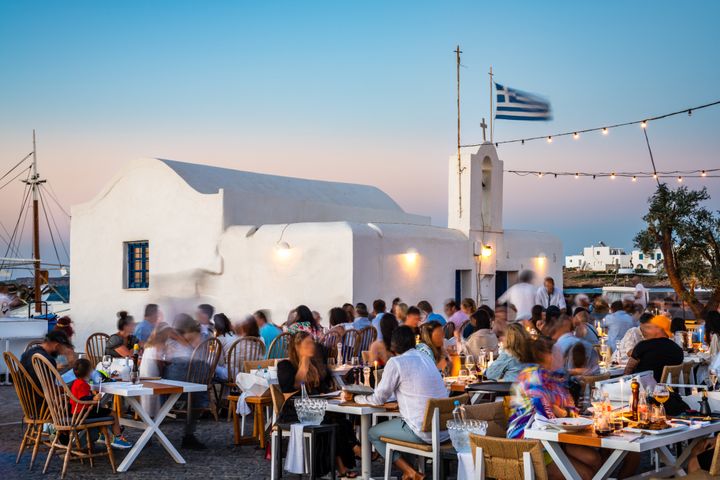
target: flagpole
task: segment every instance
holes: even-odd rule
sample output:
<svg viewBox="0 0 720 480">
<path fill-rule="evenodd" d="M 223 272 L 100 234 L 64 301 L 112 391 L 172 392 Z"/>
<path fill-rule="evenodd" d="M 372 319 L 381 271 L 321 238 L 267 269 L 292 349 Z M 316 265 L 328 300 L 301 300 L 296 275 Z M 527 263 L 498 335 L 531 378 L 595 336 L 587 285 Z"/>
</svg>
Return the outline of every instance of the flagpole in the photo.
<svg viewBox="0 0 720 480">
<path fill-rule="evenodd" d="M 460 129 L 461 125 L 460 116 L 460 56 L 461 52 L 458 44 L 455 51 L 456 55 L 456 70 L 457 92 L 457 149 L 458 183 L 458 192 L 459 206 L 458 215 L 461 219 L 463 211 L 462 206 L 461 173 L 462 175 L 461 152 L 461 142 Z"/>
<path fill-rule="evenodd" d="M 493 137 L 493 127 L 494 123 L 493 106 L 493 75 L 492 66 L 490 66 L 489 74 L 490 90 L 489 89 L 490 97 L 490 110 L 489 114 L 490 118 L 490 141 L 492 144 L 494 140 Z"/>
</svg>

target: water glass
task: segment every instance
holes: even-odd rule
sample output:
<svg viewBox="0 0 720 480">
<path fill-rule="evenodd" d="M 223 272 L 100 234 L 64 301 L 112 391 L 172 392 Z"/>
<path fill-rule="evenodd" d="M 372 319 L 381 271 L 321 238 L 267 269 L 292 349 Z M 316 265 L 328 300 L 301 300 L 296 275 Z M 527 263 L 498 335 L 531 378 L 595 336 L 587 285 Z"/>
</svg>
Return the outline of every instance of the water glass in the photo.
<svg viewBox="0 0 720 480">
<path fill-rule="evenodd" d="M 108 371 L 112 364 L 112 357 L 109 355 L 104 355 L 102 358 L 102 366 L 105 372 L 109 373 Z"/>
</svg>

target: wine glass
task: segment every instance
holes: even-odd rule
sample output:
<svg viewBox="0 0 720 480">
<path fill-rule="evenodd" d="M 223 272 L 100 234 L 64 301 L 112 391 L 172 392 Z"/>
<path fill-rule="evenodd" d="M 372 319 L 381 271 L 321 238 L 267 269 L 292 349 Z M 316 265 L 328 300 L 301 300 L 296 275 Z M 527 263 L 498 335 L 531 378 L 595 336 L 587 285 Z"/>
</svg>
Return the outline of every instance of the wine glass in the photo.
<svg viewBox="0 0 720 480">
<path fill-rule="evenodd" d="M 109 373 L 109 370 L 112 364 L 112 357 L 109 355 L 104 355 L 102 358 L 102 364 L 103 370 L 107 373 Z"/>
<path fill-rule="evenodd" d="M 471 376 L 473 374 L 472 373 L 475 369 L 475 361 L 473 355 L 468 354 L 465 358 L 465 366 L 468 371 Z"/>
<path fill-rule="evenodd" d="M 487 368 L 487 360 L 486 355 L 482 354 L 478 356 L 477 364 L 477 368 L 478 376 L 479 374 L 481 380 Z"/>
<path fill-rule="evenodd" d="M 353 367 L 357 367 L 358 365 L 358 358 L 355 356 L 354 355 L 351 359 L 351 366 Z"/>
<path fill-rule="evenodd" d="M 718 372 L 716 369 L 712 368 L 709 371 L 709 378 L 710 386 L 713 391 L 716 389 L 716 385 L 718 380 Z"/>
<path fill-rule="evenodd" d="M 667 386 L 663 384 L 657 384 L 653 391 L 653 396 L 656 401 L 660 403 L 660 416 L 663 420 L 666 416 L 663 404 L 668 401 L 670 396 L 670 392 Z"/>
<path fill-rule="evenodd" d="M 591 390 L 590 397 L 590 402 L 592 406 L 595 415 L 599 414 L 602 410 L 603 398 L 603 393 L 601 388 L 596 387 Z"/>
</svg>

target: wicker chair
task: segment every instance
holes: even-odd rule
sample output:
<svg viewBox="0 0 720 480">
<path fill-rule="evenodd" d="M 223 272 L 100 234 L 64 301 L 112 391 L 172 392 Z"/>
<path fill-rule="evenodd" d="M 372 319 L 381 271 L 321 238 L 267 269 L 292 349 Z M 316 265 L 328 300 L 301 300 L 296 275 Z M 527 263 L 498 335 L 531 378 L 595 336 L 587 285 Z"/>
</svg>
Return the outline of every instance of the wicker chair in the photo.
<svg viewBox="0 0 720 480">
<path fill-rule="evenodd" d="M 476 474 L 481 478 L 501 478 L 505 480 L 548 480 L 548 475 L 544 460 L 542 447 L 540 442 L 536 440 L 526 440 L 510 439 L 470 434 L 470 440 L 471 450 L 475 464 Z"/>
<path fill-rule="evenodd" d="M 270 359 L 274 359 L 287 358 L 289 345 L 292 337 L 292 333 L 286 332 L 277 336 L 271 343 L 268 349 L 267 358 Z"/>
<path fill-rule="evenodd" d="M 455 329 L 455 324 L 451 322 L 447 322 L 445 326 L 443 328 L 444 334 L 446 339 L 450 339 L 453 338 Z"/>
<path fill-rule="evenodd" d="M 695 363 L 693 362 L 686 362 L 682 364 L 673 366 L 664 366 L 661 378 L 661 383 L 672 384 L 695 384 L 695 380 L 693 370 Z M 688 395 L 688 392 L 684 393 Z"/>
<path fill-rule="evenodd" d="M 358 344 L 360 340 L 360 335 L 359 331 L 352 329 L 345 331 L 342 337 L 341 343 L 342 347 L 342 358 L 343 364 L 350 363 L 351 359 L 358 356 L 356 349 Z"/>
<path fill-rule="evenodd" d="M 32 454 L 29 467 L 31 471 L 44 435 L 43 430 L 44 423 L 51 423 L 50 414 L 43 393 L 13 353 L 4 351 L 3 356 L 14 385 L 23 413 L 23 423 L 26 427 L 16 459 L 17 465 L 25 449 L 32 446 Z"/>
<path fill-rule="evenodd" d="M 355 354 L 361 361 L 361 353 L 364 351 L 369 351 L 370 346 L 377 338 L 377 331 L 374 326 L 369 326 L 359 330 L 359 337 L 355 347 Z"/>
<path fill-rule="evenodd" d="M 91 409 L 97 405 L 98 401 L 84 401 L 76 398 L 70 390 L 55 367 L 39 353 L 32 356 L 32 365 L 37 375 L 57 434 L 52 441 L 43 471 L 46 472 L 56 449 L 65 450 L 64 461 L 60 478 L 64 478 L 70 458 L 88 459 L 91 468 L 93 464 L 93 458 L 99 456 L 107 456 L 115 474 L 115 464 L 108 427 L 112 426 L 115 420 L 111 417 L 97 418 L 88 418 Z M 99 429 L 105 439 L 106 453 L 94 453 L 89 429 Z M 79 436 L 80 432 L 84 432 L 87 445 L 87 450 L 82 450 Z M 64 432 L 68 434 L 67 445 L 59 443 L 59 434 Z M 73 412 L 69 400 L 82 407 Z"/>
<path fill-rule="evenodd" d="M 101 332 L 97 332 L 90 335 L 87 340 L 85 345 L 86 353 L 91 364 L 94 367 L 101 362 L 104 355 L 107 342 L 110 336 L 107 334 Z"/>
<path fill-rule="evenodd" d="M 441 470 L 443 451 L 449 451 L 453 448 L 449 440 L 441 445 L 439 438 L 440 432 L 444 427 L 448 420 L 452 419 L 452 412 L 454 408 L 454 402 L 458 401 L 462 404 L 467 404 L 469 399 L 467 394 L 454 397 L 428 400 L 421 431 L 431 433 L 432 443 L 417 443 L 394 439 L 390 437 L 381 436 L 380 440 L 386 443 L 386 450 L 385 459 L 392 459 L 392 453 L 396 451 L 433 459 L 431 479 L 445 478 Z M 385 461 L 385 480 L 390 480 L 392 461 Z M 424 471 L 424 461 L 419 470 Z"/>
<path fill-rule="evenodd" d="M 190 359 L 186 380 L 187 382 L 208 385 L 208 394 L 212 388 L 212 382 L 216 368 L 223 350 L 221 342 L 215 338 L 209 338 L 198 345 L 194 350 Z M 217 407 L 215 402 L 211 401 L 209 409 L 216 421 L 218 420 Z M 192 408 L 191 399 L 192 394 L 188 393 L 188 407 L 183 411 L 189 415 L 189 409 Z M 214 396 L 209 397 L 214 401 Z"/>
</svg>

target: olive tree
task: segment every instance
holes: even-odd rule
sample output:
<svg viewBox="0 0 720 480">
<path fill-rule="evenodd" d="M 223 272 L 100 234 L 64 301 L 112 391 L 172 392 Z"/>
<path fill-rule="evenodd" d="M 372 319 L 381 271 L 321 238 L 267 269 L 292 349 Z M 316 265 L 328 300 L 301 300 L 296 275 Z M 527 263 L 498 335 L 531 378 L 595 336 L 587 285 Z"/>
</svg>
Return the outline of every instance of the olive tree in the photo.
<svg viewBox="0 0 720 480">
<path fill-rule="evenodd" d="M 717 309 L 720 304 L 720 215 L 708 209 L 702 204 L 710 198 L 705 188 L 695 191 L 683 186 L 674 190 L 662 183 L 649 199 L 649 209 L 643 219 L 646 223 L 645 229 L 639 232 L 634 239 L 635 244 L 640 250 L 648 252 L 660 247 L 663 255 L 664 270 L 673 289 L 692 310 L 697 318 L 703 317 L 706 312 Z M 698 287 L 709 288 L 711 292 L 708 302 L 704 304 L 698 300 L 694 290 Z"/>
</svg>

